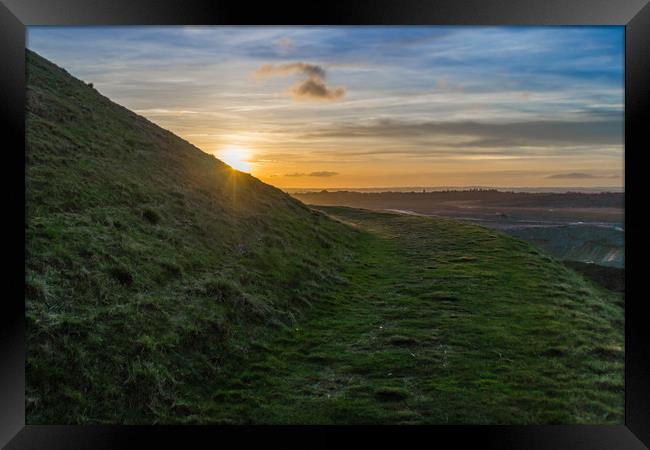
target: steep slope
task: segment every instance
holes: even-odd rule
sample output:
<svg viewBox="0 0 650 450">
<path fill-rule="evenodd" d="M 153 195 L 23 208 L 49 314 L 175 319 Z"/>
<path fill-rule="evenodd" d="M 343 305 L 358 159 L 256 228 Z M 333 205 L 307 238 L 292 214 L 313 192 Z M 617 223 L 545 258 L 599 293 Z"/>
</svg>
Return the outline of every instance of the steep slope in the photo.
<svg viewBox="0 0 650 450">
<path fill-rule="evenodd" d="M 249 339 L 270 326 L 289 323 L 304 306 L 321 298 L 326 287 L 342 281 L 334 274 L 355 231 L 326 217 L 280 191 L 226 165 L 169 132 L 105 98 L 89 86 L 32 52 L 27 52 L 26 249 L 26 305 L 28 345 L 27 376 L 28 421 L 33 422 L 55 418 L 65 421 L 82 420 L 86 411 L 125 411 L 135 417 L 149 416 L 182 398 L 181 390 L 214 375 L 227 354 L 245 352 Z"/>
<path fill-rule="evenodd" d="M 623 423 L 623 297 L 604 291 L 525 242 L 482 227 L 446 220 L 337 207 L 311 209 L 277 189 L 232 169 L 179 138 L 101 96 L 96 90 L 28 51 L 26 255 L 27 383 L 27 423 Z"/>
</svg>

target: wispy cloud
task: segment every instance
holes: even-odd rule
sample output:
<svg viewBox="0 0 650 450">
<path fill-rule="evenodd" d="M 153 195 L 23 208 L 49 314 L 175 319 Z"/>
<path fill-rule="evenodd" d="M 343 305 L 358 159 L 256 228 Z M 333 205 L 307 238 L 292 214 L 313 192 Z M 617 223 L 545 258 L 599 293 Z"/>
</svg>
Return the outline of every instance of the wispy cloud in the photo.
<svg viewBox="0 0 650 450">
<path fill-rule="evenodd" d="M 330 171 L 314 171 L 316 172 L 304 173 L 299 173 L 299 172 L 283 175 L 286 177 L 294 177 L 294 178 L 307 176 L 309 177 L 326 178 L 335 176 L 340 174 L 338 172 Z"/>
<path fill-rule="evenodd" d="M 279 39 L 276 43 L 280 53 L 284 55 L 292 54 L 295 50 L 292 40 L 286 37 L 284 37 Z"/>
<path fill-rule="evenodd" d="M 338 175 L 338 173 L 337 172 L 329 171 L 315 171 L 317 172 L 313 172 L 309 173 L 309 176 L 314 177 L 330 177 Z"/>
<path fill-rule="evenodd" d="M 619 176 L 615 174 L 602 175 L 590 173 L 573 172 L 573 173 L 554 174 L 547 176 L 547 178 L 554 179 L 594 179 L 615 178 L 619 178 Z"/>
<path fill-rule="evenodd" d="M 377 120 L 371 123 L 341 124 L 308 133 L 311 137 L 349 138 L 378 137 L 410 140 L 415 136 L 449 136 L 462 139 L 448 140 L 445 144 L 455 147 L 475 147 L 496 148 L 543 145 L 613 145 L 622 143 L 623 123 L 619 120 L 559 121 L 542 120 L 499 123 L 490 123 L 471 121 L 432 121 L 420 122 L 389 119 Z"/>
<path fill-rule="evenodd" d="M 262 77 L 273 75 L 285 75 L 297 73 L 302 74 L 308 77 L 315 77 L 324 79 L 326 74 L 324 69 L 320 66 L 301 62 L 292 62 L 294 63 L 278 64 L 277 65 L 271 64 L 265 64 L 261 66 L 255 71 L 255 75 Z"/>
</svg>

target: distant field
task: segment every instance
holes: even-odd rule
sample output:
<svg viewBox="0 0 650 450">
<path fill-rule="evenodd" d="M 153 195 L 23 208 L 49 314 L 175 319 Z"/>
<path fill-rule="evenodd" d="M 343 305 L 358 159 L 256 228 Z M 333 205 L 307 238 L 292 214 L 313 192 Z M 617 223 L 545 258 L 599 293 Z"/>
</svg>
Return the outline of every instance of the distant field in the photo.
<svg viewBox="0 0 650 450">
<path fill-rule="evenodd" d="M 293 193 L 293 196 L 309 204 L 357 207 L 379 210 L 389 210 L 433 216 L 450 217 L 503 231 L 532 243 L 549 252 L 556 257 L 564 260 L 585 262 L 622 268 L 624 263 L 624 192 L 587 193 L 572 192 L 564 193 L 534 193 L 491 190 L 467 190 L 462 191 L 414 192 L 375 192 L 329 191 Z"/>
</svg>

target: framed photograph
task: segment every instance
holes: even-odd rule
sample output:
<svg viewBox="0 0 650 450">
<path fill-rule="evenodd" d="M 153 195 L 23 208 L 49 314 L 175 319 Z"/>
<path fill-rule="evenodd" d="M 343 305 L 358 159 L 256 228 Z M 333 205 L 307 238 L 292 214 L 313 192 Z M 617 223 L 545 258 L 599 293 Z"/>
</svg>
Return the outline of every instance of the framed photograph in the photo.
<svg viewBox="0 0 650 450">
<path fill-rule="evenodd" d="M 0 109 L 4 126 L 6 214 L 10 244 L 0 368 L 0 443 L 8 449 L 191 447 L 232 439 L 242 445 L 336 446 L 358 433 L 367 445 L 395 446 L 413 439 L 504 449 L 643 449 L 650 445 L 650 359 L 643 279 L 647 249 L 642 158 L 649 145 L 650 6 L 646 0 L 612 2 L 361 0 L 325 4 L 150 1 L 0 0 Z"/>
</svg>

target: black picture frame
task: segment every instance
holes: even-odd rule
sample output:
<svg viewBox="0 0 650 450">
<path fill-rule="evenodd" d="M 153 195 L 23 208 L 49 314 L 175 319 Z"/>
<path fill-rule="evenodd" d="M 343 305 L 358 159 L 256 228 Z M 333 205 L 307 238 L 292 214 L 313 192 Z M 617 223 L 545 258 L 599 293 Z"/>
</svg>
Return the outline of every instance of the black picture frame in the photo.
<svg viewBox="0 0 650 450">
<path fill-rule="evenodd" d="M 4 195 L 7 258 L 4 298 L 0 304 L 2 323 L 0 332 L 0 444 L 12 449 L 128 448 L 146 446 L 193 448 L 204 442 L 211 447 L 225 444 L 225 437 L 242 446 L 258 439 L 265 445 L 272 443 L 293 446 L 299 441 L 310 447 L 332 445 L 349 441 L 351 432 L 362 432 L 364 445 L 403 445 L 416 438 L 433 445 L 452 440 L 454 447 L 470 442 L 488 448 L 511 449 L 640 449 L 650 445 L 650 356 L 644 286 L 644 257 L 647 253 L 647 223 L 643 217 L 645 183 L 642 164 L 645 151 L 650 150 L 649 116 L 650 86 L 650 6 L 647 0 L 499 0 L 351 0 L 321 4 L 281 1 L 252 3 L 233 0 L 202 1 L 192 0 L 0 0 L 0 121 L 3 131 L 3 162 L 2 191 Z M 25 426 L 25 394 L 24 277 L 24 242 L 12 236 L 24 236 L 25 54 L 25 27 L 29 25 L 132 25 L 136 24 L 293 25 L 390 25 L 426 24 L 489 25 L 624 25 L 626 30 L 625 93 L 625 216 L 626 242 L 625 393 L 625 426 L 459 426 L 395 427 L 187 427 L 149 426 L 143 427 L 105 426 Z"/>
</svg>

